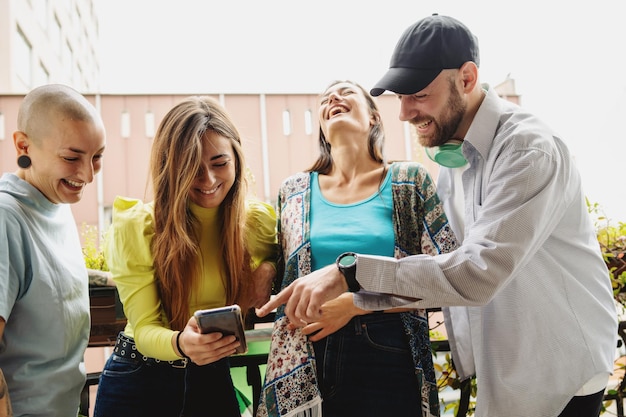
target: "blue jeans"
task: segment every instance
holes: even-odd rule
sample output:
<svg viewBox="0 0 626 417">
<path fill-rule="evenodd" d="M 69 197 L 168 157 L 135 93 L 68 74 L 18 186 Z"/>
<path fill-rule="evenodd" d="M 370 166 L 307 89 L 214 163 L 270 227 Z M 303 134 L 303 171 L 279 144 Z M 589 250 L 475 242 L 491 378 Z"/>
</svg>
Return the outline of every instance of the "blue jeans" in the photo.
<svg viewBox="0 0 626 417">
<path fill-rule="evenodd" d="M 317 373 L 323 400 L 323 417 L 378 417 L 382 416 L 409 417 L 421 416 L 421 397 L 412 359 L 402 323 L 399 314 L 375 313 L 367 315 L 355 317 L 342 329 L 314 344 L 317 366 Z"/>
<path fill-rule="evenodd" d="M 602 409 L 603 398 L 605 389 L 598 392 L 597 393 L 585 396 L 574 396 L 559 416 L 560 417 L 595 417 L 599 416 Z"/>
<path fill-rule="evenodd" d="M 157 364 L 124 358 L 113 353 L 106 363 L 99 382 L 93 417 L 155 417 L 195 417 L 199 416 L 232 417 L 240 417 L 239 408 L 230 374 L 229 363 L 226 358 L 215 363 L 203 366 L 189 365 L 185 369 L 173 367 L 166 362 Z"/>
</svg>

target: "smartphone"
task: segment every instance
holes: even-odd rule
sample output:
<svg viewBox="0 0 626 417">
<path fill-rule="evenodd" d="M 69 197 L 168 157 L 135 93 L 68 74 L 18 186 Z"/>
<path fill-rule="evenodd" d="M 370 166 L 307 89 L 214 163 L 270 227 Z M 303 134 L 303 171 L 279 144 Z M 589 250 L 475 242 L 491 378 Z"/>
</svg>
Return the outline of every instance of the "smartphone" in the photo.
<svg viewBox="0 0 626 417">
<path fill-rule="evenodd" d="M 243 324 L 241 309 L 237 304 L 228 306 L 201 310 L 197 310 L 194 315 L 202 333 L 220 332 L 224 335 L 235 335 L 240 344 L 236 351 L 237 354 L 243 354 L 247 352 L 247 344 Z"/>
</svg>

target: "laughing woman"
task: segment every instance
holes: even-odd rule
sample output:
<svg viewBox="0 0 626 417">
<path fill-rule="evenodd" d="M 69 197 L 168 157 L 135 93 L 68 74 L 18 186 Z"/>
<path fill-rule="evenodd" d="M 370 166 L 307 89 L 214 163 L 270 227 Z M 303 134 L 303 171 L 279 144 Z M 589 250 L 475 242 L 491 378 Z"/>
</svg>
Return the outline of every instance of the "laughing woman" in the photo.
<svg viewBox="0 0 626 417">
<path fill-rule="evenodd" d="M 320 157 L 308 171 L 294 175 L 283 182 L 278 195 L 279 242 L 286 263 L 283 288 L 300 277 L 332 263 L 347 251 L 398 257 L 422 253 L 432 255 L 453 249 L 456 242 L 428 172 L 418 163 L 386 163 L 383 154 L 384 133 L 379 111 L 372 97 L 358 84 L 347 81 L 331 83 L 321 96 L 319 110 L 320 133 L 319 137 Z M 396 417 L 439 416 L 439 408 L 426 313 L 422 310 L 389 310 L 385 313 L 361 310 L 353 305 L 353 293 L 347 292 L 338 298 L 323 305 L 320 320 L 297 330 L 290 326 L 283 310 L 278 310 L 274 326 L 264 388 L 257 417 L 316 415 L 321 410 L 324 417 L 392 416 Z"/>
<path fill-rule="evenodd" d="M 240 416 L 229 368 L 228 358 L 240 343 L 233 337 L 215 333 L 201 334 L 192 313 L 197 310 L 238 303 L 245 311 L 268 300 L 275 272 L 276 240 L 275 228 L 276 218 L 273 208 L 263 202 L 246 199 L 245 163 L 239 134 L 227 113 L 215 100 L 205 97 L 190 97 L 177 105 L 166 114 L 155 135 L 151 159 L 151 176 L 155 199 L 150 203 L 118 197 L 114 203 L 113 223 L 107 234 L 105 256 L 116 283 L 128 322 L 103 370 L 95 404 L 95 417 L 140 416 Z"/>
</svg>

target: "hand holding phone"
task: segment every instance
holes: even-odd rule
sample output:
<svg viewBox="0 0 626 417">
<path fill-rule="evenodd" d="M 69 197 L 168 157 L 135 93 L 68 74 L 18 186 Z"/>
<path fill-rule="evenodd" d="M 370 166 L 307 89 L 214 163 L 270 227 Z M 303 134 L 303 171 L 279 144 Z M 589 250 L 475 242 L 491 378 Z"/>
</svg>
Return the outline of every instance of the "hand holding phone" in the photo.
<svg viewBox="0 0 626 417">
<path fill-rule="evenodd" d="M 241 344 L 236 350 L 236 354 L 243 354 L 247 352 L 247 346 L 240 307 L 235 304 L 233 305 L 211 309 L 197 310 L 194 314 L 195 318 L 202 333 L 220 332 L 225 336 L 230 335 L 234 335 Z"/>
</svg>

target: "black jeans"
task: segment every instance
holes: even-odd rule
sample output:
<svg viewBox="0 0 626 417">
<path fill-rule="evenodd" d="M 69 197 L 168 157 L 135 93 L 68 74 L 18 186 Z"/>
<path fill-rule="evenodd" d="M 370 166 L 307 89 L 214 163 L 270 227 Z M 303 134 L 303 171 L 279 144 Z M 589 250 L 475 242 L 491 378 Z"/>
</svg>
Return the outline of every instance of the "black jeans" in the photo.
<svg viewBox="0 0 626 417">
<path fill-rule="evenodd" d="M 123 416 L 142 417 L 206 417 L 210 416 L 221 417 L 240 417 L 239 408 L 230 374 L 229 360 L 225 358 L 215 363 L 203 366 L 189 365 L 185 369 L 173 367 L 165 362 L 159 364 L 136 361 L 121 357 L 113 353 L 109 358 L 102 373 L 98 387 L 94 415 L 98 417 L 119 417 Z"/>
<path fill-rule="evenodd" d="M 577 396 L 573 397 L 566 407 L 558 417 L 595 417 L 599 416 L 602 406 L 602 402 L 605 390 L 602 390 L 597 393 L 585 396 Z"/>
<path fill-rule="evenodd" d="M 323 417 L 408 417 L 421 416 L 421 396 L 409 346 L 399 314 L 380 313 L 355 317 L 346 325 L 335 333 L 313 344 L 316 357 L 318 378 L 323 400 Z"/>
</svg>

